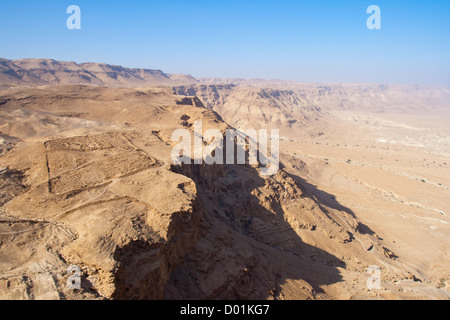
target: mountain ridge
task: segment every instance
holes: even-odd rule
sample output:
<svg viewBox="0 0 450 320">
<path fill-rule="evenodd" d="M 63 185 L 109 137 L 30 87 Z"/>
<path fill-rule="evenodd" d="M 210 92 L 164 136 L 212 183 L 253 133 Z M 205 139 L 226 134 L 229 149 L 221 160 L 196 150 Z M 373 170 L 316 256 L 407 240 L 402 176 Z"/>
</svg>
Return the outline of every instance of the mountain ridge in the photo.
<svg viewBox="0 0 450 320">
<path fill-rule="evenodd" d="M 199 81 L 190 75 L 180 74 L 169 74 L 157 69 L 129 68 L 117 65 L 90 62 L 80 63 L 64 61 L 59 61 L 52 59 L 23 59 L 11 60 L 0 58 L 0 84 L 7 85 L 86 85 L 120 87 L 136 87 L 154 85 L 164 85 L 187 84 L 197 83 Z"/>
</svg>

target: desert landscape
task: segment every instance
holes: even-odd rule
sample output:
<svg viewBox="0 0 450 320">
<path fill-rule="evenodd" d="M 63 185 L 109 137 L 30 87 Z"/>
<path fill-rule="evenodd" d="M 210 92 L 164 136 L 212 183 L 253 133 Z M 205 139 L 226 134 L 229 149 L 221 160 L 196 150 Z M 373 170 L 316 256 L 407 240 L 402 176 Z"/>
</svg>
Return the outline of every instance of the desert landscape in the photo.
<svg viewBox="0 0 450 320">
<path fill-rule="evenodd" d="M 306 83 L 280 80 L 199 78 L 183 74 L 168 74 L 160 70 L 136 69 L 100 63 L 79 63 L 44 59 L 0 60 L 0 299 L 262 299 L 266 300 L 345 299 L 450 299 L 450 87 L 442 85 L 420 85 L 341 83 Z M 280 170 L 273 176 L 260 175 L 261 165 L 239 164 L 172 164 L 171 153 L 176 143 L 171 138 L 174 129 L 192 130 L 194 121 L 202 121 L 204 131 L 213 128 L 225 133 L 227 129 L 280 129 Z M 81 274 L 81 288 L 74 290 L 67 286 L 69 266 L 79 266 Z M 368 287 L 370 266 L 380 267 L 381 287 Z"/>
</svg>

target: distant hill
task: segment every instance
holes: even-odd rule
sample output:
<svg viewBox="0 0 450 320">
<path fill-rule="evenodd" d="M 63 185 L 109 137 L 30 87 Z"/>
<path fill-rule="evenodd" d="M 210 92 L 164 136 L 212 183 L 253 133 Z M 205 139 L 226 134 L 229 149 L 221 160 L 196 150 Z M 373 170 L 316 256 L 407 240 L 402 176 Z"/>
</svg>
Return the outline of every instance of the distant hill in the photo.
<svg viewBox="0 0 450 320">
<path fill-rule="evenodd" d="M 256 128 L 269 126 L 276 128 L 304 128 L 308 126 L 314 127 L 317 134 L 321 132 L 321 126 L 331 113 L 344 111 L 357 112 L 415 114 L 427 114 L 439 112 L 450 113 L 450 89 L 444 86 L 387 85 L 369 84 L 323 84 L 286 82 L 275 80 L 208 79 L 199 79 L 203 83 L 180 86 L 174 86 L 173 91 L 180 95 L 197 96 L 207 108 L 212 109 L 221 115 L 226 122 L 235 127 L 242 128 L 247 127 Z"/>
<path fill-rule="evenodd" d="M 8 86 L 25 85 L 29 86 L 50 85 L 72 85 L 76 84 L 101 86 L 122 87 L 136 87 L 154 85 L 170 85 L 193 84 L 199 82 L 190 75 L 180 74 L 167 74 L 160 70 L 145 69 L 139 68 L 129 68 L 101 63 L 82 63 L 78 64 L 74 62 L 58 61 L 51 59 L 28 59 L 10 60 L 0 58 L 0 85 Z"/>
</svg>

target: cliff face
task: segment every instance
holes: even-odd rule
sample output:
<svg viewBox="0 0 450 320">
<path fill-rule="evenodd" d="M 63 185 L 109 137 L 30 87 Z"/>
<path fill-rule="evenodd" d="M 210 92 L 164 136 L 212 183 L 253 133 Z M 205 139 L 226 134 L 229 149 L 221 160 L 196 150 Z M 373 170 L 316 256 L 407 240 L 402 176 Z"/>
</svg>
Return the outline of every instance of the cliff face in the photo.
<svg viewBox="0 0 450 320">
<path fill-rule="evenodd" d="M 181 121 L 176 113 L 169 110 L 187 108 L 203 110 L 201 106 L 195 106 L 198 101 L 189 98 L 190 106 L 179 102 L 166 91 L 151 90 L 138 94 L 133 90 L 92 89 L 80 87 L 61 87 L 56 89 L 33 91 L 22 100 L 25 91 L 7 92 L 0 126 L 7 137 L 14 137 L 20 144 L 6 149 L 1 159 L 1 186 L 0 263 L 2 298 L 36 299 L 77 298 L 156 299 L 162 298 L 164 289 L 173 269 L 181 263 L 198 238 L 198 221 L 202 216 L 196 187 L 193 181 L 168 169 L 165 162 L 171 148 L 159 138 L 165 134 L 150 125 L 158 114 L 167 120 L 163 125 L 176 127 Z M 82 289 L 75 293 L 66 287 L 67 267 L 77 265 L 82 271 Z M 122 113 L 138 107 L 126 124 L 111 118 L 117 116 L 123 121 Z M 117 101 L 117 94 L 126 96 L 118 109 L 109 110 L 113 101 Z M 134 144 L 136 139 L 144 144 L 145 151 Z M 95 107 L 100 95 L 103 106 Z M 56 105 L 51 102 L 55 97 L 60 102 Z M 127 105 L 133 100 L 133 96 L 137 97 L 132 106 Z M 2 145 L 10 143 L 3 138 Z"/>
<path fill-rule="evenodd" d="M 200 215 L 197 205 L 197 193 L 194 183 L 186 178 L 163 169 L 155 159 L 134 147 L 122 133 L 114 133 L 49 140 L 33 156 L 45 160 L 45 168 L 39 168 L 39 162 L 27 171 L 46 170 L 48 174 L 47 183 L 31 183 L 29 191 L 13 198 L 5 205 L 1 236 L 1 252 L 12 256 L 2 258 L 3 267 L 12 271 L 3 274 L 6 290 L 2 291 L 3 297 L 43 298 L 41 284 L 35 279 L 44 275 L 53 282 L 55 296 L 66 295 L 64 288 L 65 269 L 70 265 L 78 265 L 83 271 L 83 288 L 88 293 L 110 298 L 131 299 L 153 299 L 160 298 L 173 268 L 180 263 L 197 237 L 197 221 Z M 27 291 L 20 292 L 18 286 L 27 284 L 31 288 Z"/>
<path fill-rule="evenodd" d="M 226 122 L 237 128 L 264 128 L 268 126 L 274 128 L 289 128 L 293 127 L 298 128 L 306 125 L 312 121 L 316 121 L 324 116 L 320 108 L 315 105 L 309 103 L 291 90 L 248 87 L 238 87 L 234 85 L 208 85 L 195 85 L 174 87 L 175 92 L 182 95 L 191 95 L 199 97 L 205 104 L 208 108 L 212 109 L 221 115 Z"/>
<path fill-rule="evenodd" d="M 317 135 L 328 126 L 333 126 L 334 121 L 333 114 L 346 111 L 379 114 L 423 114 L 439 112 L 448 114 L 449 110 L 450 91 L 448 87 L 442 86 L 433 87 L 405 85 L 382 85 L 340 84 L 326 85 L 277 81 L 239 80 L 232 81 L 225 79 L 203 79 L 212 83 L 175 86 L 173 91 L 181 95 L 197 96 L 204 102 L 205 106 L 219 113 L 226 122 L 237 128 L 261 128 L 266 127 L 296 130 L 296 134 L 311 131 L 311 135 Z"/>
<path fill-rule="evenodd" d="M 196 184 L 204 215 L 201 224 L 201 235 L 181 265 L 174 269 L 164 293 L 165 298 L 185 299 L 194 297 L 204 299 L 313 299 L 342 297 L 350 293 L 352 289 L 341 283 L 349 273 L 364 273 L 367 265 L 383 258 L 383 248 L 376 236 L 358 231 L 361 226 L 354 218 L 344 212 L 333 212 L 324 208 L 304 191 L 299 183 L 282 170 L 273 177 L 261 177 L 255 168 L 248 166 L 216 166 L 184 165 L 172 167 L 173 171 L 191 178 Z M 355 256 L 362 257 L 360 262 Z"/>
</svg>

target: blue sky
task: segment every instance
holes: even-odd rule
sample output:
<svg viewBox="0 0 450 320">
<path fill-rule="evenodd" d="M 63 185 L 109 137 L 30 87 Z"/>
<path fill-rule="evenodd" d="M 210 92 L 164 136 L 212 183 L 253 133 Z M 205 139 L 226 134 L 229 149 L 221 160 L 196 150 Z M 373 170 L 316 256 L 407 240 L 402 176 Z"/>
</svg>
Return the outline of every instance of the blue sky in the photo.
<svg viewBox="0 0 450 320">
<path fill-rule="evenodd" d="M 198 77 L 223 77 L 260 78 L 323 82 L 345 82 L 450 84 L 450 1 L 352 0 L 267 1 L 263 0 L 193 1 L 132 1 L 61 0 L 41 1 L 2 0 L 0 6 L 0 57 L 11 59 L 24 58 L 48 58 L 80 62 L 102 62 L 126 66 L 159 69 L 169 73 L 188 73 Z M 81 8 L 81 30 L 70 30 L 66 27 L 67 7 L 74 4 Z M 381 30 L 370 30 L 366 27 L 367 7 L 374 4 L 381 8 Z"/>
</svg>

